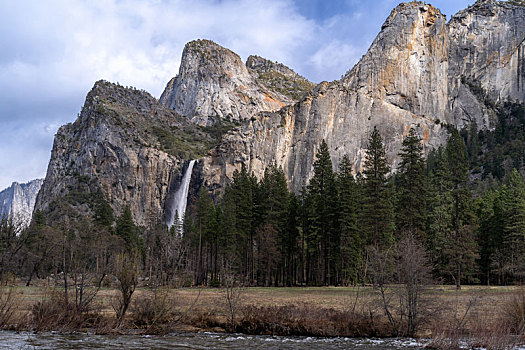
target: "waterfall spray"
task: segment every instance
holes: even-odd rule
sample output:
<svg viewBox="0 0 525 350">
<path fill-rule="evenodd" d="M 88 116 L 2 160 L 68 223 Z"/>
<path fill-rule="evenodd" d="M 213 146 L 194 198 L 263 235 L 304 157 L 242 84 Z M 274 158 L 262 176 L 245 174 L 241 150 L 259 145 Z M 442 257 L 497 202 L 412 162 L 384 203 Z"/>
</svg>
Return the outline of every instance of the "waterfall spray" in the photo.
<svg viewBox="0 0 525 350">
<path fill-rule="evenodd" d="M 169 228 L 174 225 L 175 221 L 176 214 L 178 214 L 179 220 L 182 222 L 184 219 L 187 203 L 188 192 L 191 179 L 192 172 L 195 160 L 191 160 L 188 165 L 187 169 L 183 175 L 181 183 L 174 196 L 170 206 L 170 216 L 167 222 Z"/>
</svg>

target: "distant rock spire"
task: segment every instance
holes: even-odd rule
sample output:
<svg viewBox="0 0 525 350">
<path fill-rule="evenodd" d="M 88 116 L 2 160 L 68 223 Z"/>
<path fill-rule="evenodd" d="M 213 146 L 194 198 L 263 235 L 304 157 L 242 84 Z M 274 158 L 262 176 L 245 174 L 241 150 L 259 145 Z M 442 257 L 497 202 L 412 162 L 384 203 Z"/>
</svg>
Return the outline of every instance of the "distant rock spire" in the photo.
<svg viewBox="0 0 525 350">
<path fill-rule="evenodd" d="M 15 224 L 21 229 L 26 227 L 30 224 L 34 207 L 35 207 L 36 198 L 44 179 L 36 179 L 27 183 L 19 184 L 18 182 L 14 182 L 11 186 L 0 192 L 0 217 L 7 217 L 13 220 Z"/>
</svg>

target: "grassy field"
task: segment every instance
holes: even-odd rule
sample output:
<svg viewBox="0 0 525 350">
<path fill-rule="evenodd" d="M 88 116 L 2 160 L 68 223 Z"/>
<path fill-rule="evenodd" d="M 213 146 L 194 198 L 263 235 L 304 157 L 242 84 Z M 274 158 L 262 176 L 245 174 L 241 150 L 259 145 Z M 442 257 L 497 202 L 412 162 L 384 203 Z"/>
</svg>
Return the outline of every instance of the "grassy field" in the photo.
<svg viewBox="0 0 525 350">
<path fill-rule="evenodd" d="M 146 288 L 138 288 L 133 295 L 131 306 L 127 313 L 124 329 L 143 329 L 155 333 L 176 330 L 200 331 L 204 330 L 223 331 L 236 331 L 258 334 L 293 334 L 325 336 L 393 336 L 392 328 L 385 313 L 380 291 L 369 286 L 356 287 L 299 287 L 277 288 L 244 288 L 233 291 L 239 298 L 233 307 L 236 319 L 232 327 L 230 307 L 225 289 L 198 288 L 159 289 L 155 300 L 153 290 Z M 421 298 L 420 315 L 422 321 L 417 335 L 424 337 L 433 337 L 439 333 L 443 337 L 450 337 L 451 332 L 457 336 L 477 334 L 489 335 L 499 341 L 512 332 L 511 328 L 502 329 L 501 325 L 509 320 L 509 310 L 523 308 L 523 288 L 515 286 L 507 287 L 465 286 L 458 292 L 454 286 L 431 286 L 426 289 Z M 17 307 L 11 323 L 17 324 L 19 329 L 30 329 L 39 330 L 39 326 L 35 326 L 35 304 L 47 300 L 60 300 L 63 293 L 59 286 L 51 287 L 41 285 L 36 287 L 14 286 L 11 304 Z M 95 328 L 102 333 L 111 329 L 115 314 L 112 306 L 118 295 L 117 289 L 103 288 L 98 293 L 91 308 L 91 313 L 97 315 L 97 321 L 76 323 L 68 321 L 67 327 L 50 326 L 62 331 L 81 330 Z M 390 286 L 387 295 L 391 310 L 396 318 L 400 317 L 398 286 Z M 43 309 L 41 313 L 48 318 L 56 311 Z M 52 322 L 44 321 L 44 325 L 61 325 L 66 321 Z M 69 296 L 70 302 L 76 300 L 73 290 Z M 4 295 L 7 287 L 3 287 Z"/>
<path fill-rule="evenodd" d="M 242 304 L 262 306 L 281 306 L 304 303 L 322 307 L 344 310 L 350 307 L 363 307 L 371 305 L 377 299 L 378 291 L 369 286 L 360 287 L 249 287 L 240 289 Z M 478 298 L 477 308 L 485 313 L 490 313 L 499 308 L 498 304 L 504 304 L 524 288 L 517 286 L 463 286 L 459 292 L 454 286 L 432 286 L 427 288 L 423 294 L 423 299 L 429 299 L 439 304 L 450 305 L 454 304 L 465 305 L 474 297 Z M 198 295 L 197 308 L 221 308 L 221 304 L 226 304 L 225 290 L 220 288 L 171 288 L 168 293 L 174 302 L 182 306 L 192 304 Z M 53 292 L 60 293 L 64 292 L 60 286 L 47 287 L 43 286 L 14 286 L 14 293 L 22 311 L 29 310 L 31 305 L 47 297 Z M 96 298 L 98 304 L 109 306 L 109 300 L 119 292 L 113 288 L 102 288 Z M 152 289 L 141 287 L 136 290 L 134 296 L 136 298 L 152 293 Z"/>
</svg>

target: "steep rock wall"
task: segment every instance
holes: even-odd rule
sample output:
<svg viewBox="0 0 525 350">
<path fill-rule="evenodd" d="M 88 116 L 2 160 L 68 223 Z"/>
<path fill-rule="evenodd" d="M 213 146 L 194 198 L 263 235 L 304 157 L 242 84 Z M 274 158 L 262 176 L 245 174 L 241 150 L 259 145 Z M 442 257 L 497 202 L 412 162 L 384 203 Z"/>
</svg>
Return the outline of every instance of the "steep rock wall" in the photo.
<svg viewBox="0 0 525 350">
<path fill-rule="evenodd" d="M 374 126 L 378 127 L 384 138 L 388 158 L 395 168 L 398 161 L 397 157 L 403 138 L 412 126 L 422 135 L 427 150 L 440 144 L 446 139 L 446 133 L 437 119 L 444 118 L 447 100 L 447 34 L 445 18 L 435 8 L 418 2 L 408 4 L 403 4 L 394 9 L 368 52 L 352 70 L 340 81 L 321 83 L 300 102 L 275 114 L 261 113 L 237 131 L 226 136 L 221 144 L 204 162 L 205 184 L 212 188 L 220 188 L 229 181 L 233 172 L 243 161 L 256 176 L 261 177 L 265 167 L 274 162 L 283 168 L 293 191 L 299 191 L 305 181 L 311 177 L 316 152 L 322 140 L 326 139 L 336 168 L 344 155 L 348 153 L 356 171 L 362 170 L 364 149 L 369 135 Z"/>
<path fill-rule="evenodd" d="M 492 101 L 499 102 L 508 99 L 525 101 L 523 44 L 525 27 L 525 7 L 501 2 L 481 1 L 454 16 L 448 24 L 439 10 L 423 2 L 402 3 L 393 10 L 366 54 L 340 81 L 319 84 L 311 93 L 294 106 L 286 107 L 276 114 L 261 113 L 245 123 L 239 130 L 226 136 L 221 144 L 203 162 L 204 183 L 217 190 L 230 181 L 232 173 L 244 162 L 257 177 L 262 176 L 264 168 L 273 162 L 283 167 L 291 188 L 297 192 L 312 175 L 315 154 L 323 138 L 327 142 L 336 168 L 344 154 L 348 154 L 354 165 L 355 172 L 361 170 L 368 136 L 376 125 L 384 139 L 388 159 L 395 170 L 399 161 L 398 154 L 403 138 L 412 126 L 418 131 L 427 150 L 444 143 L 447 137 L 445 125 L 450 124 L 461 128 L 476 120 L 479 127 L 491 128 Z"/>
<path fill-rule="evenodd" d="M 165 152 L 155 132 L 159 129 L 182 128 L 187 121 L 170 110 L 159 105 L 158 101 L 145 92 L 124 88 L 110 83 L 99 81 L 88 95 L 84 106 L 77 120 L 60 128 L 56 135 L 46 177 L 37 199 L 36 208 L 46 211 L 52 210 L 51 203 L 79 191 L 91 193 L 101 190 L 116 213 L 119 214 L 126 205 L 130 205 L 135 222 L 144 226 L 156 221 L 163 215 L 165 203 L 169 194 L 173 193 L 184 161 L 182 157 Z"/>
<path fill-rule="evenodd" d="M 183 53 L 178 75 L 170 80 L 161 96 L 160 101 L 163 105 L 174 110 L 178 113 L 188 117 L 194 123 L 200 125 L 213 125 L 218 119 L 243 120 L 248 118 L 260 111 L 276 111 L 293 102 L 291 98 L 270 89 L 259 83 L 237 54 L 208 40 L 197 40 L 186 44 Z"/>
<path fill-rule="evenodd" d="M 21 184 L 15 181 L 11 186 L 0 192 L 0 218 L 6 217 L 12 220 L 18 229 L 22 229 L 28 226 L 31 220 L 37 196 L 43 182 L 43 179 L 37 179 L 29 182 Z"/>
<path fill-rule="evenodd" d="M 475 5 L 459 12 L 453 16 L 448 25 L 449 47 L 449 70 L 448 74 L 449 96 L 448 111 L 450 116 L 447 120 L 460 128 L 474 120 L 481 126 L 490 126 L 490 111 L 484 103 L 486 98 L 498 103 L 508 99 L 512 100 L 525 101 L 525 28 L 525 7 L 510 4 L 505 2 L 485 1 L 478 1 Z"/>
</svg>

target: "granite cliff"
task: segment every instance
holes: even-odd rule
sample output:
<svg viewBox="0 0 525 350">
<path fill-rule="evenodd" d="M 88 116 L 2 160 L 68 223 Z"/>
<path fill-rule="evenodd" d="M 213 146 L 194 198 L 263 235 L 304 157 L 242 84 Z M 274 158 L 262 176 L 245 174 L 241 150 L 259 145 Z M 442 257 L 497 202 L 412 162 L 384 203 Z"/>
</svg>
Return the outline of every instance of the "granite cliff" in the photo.
<svg viewBox="0 0 525 350">
<path fill-rule="evenodd" d="M 313 85 L 283 65 L 277 65 L 258 57 L 250 57 L 246 66 L 237 54 L 209 40 L 196 40 L 187 44 L 184 49 L 178 75 L 170 80 L 160 98 L 162 104 L 189 118 L 193 122 L 200 125 L 213 125 L 218 119 L 237 120 L 242 120 L 250 118 L 259 111 L 276 111 L 296 101 L 299 88 L 293 85 L 294 80 L 305 89 L 310 89 Z"/>
<path fill-rule="evenodd" d="M 161 106 L 158 101 L 146 92 L 124 87 L 100 80 L 88 94 L 81 112 L 75 122 L 61 127 L 56 135 L 46 176 L 36 202 L 36 208 L 48 213 L 58 208 L 57 201 L 64 200 L 73 206 L 80 214 L 92 212 L 93 208 L 94 195 L 101 192 L 118 215 L 126 205 L 130 205 L 136 223 L 144 226 L 154 223 L 163 216 L 165 203 L 174 193 L 179 181 L 184 164 L 183 159 L 196 158 L 203 155 L 215 142 L 213 137 L 171 110 Z"/>
<path fill-rule="evenodd" d="M 29 182 L 21 184 L 15 181 L 11 186 L 0 192 L 0 218 L 6 217 L 10 219 L 14 220 L 15 225 L 21 229 L 27 227 L 31 221 L 32 215 L 36 200 L 37 195 L 42 185 L 43 179 L 37 179 Z"/>
<path fill-rule="evenodd" d="M 292 189 L 298 191 L 306 179 L 311 177 L 315 153 L 322 139 L 326 139 L 336 167 L 344 154 L 349 154 L 356 171 L 362 169 L 364 148 L 371 129 L 377 125 L 384 139 L 388 158 L 395 169 L 398 162 L 397 156 L 403 138 L 412 126 L 422 135 L 426 151 L 441 144 L 447 139 L 446 124 L 461 128 L 476 120 L 479 127 L 491 128 L 492 104 L 508 99 L 524 101 L 523 78 L 525 61 L 523 56 L 525 33 L 525 7 L 504 2 L 479 1 L 474 5 L 456 14 L 448 23 L 439 10 L 422 2 L 401 3 L 391 13 L 368 51 L 354 67 L 339 81 L 321 83 L 295 105 L 285 107 L 276 113 L 263 112 L 245 122 L 244 126 L 227 135 L 219 147 L 203 160 L 203 175 L 205 184 L 211 188 L 219 188 L 229 181 L 234 170 L 244 163 L 258 176 L 262 175 L 263 169 L 273 162 L 283 167 Z"/>
<path fill-rule="evenodd" d="M 183 168 L 190 159 L 196 159 L 193 184 L 203 184 L 213 191 L 220 191 L 243 162 L 257 176 L 261 176 L 265 167 L 274 162 L 283 167 L 291 189 L 298 191 L 311 176 L 315 154 L 323 138 L 327 141 L 336 168 L 344 154 L 349 154 L 356 171 L 362 170 L 364 150 L 370 132 L 376 125 L 384 139 L 388 158 L 395 169 L 402 140 L 412 126 L 422 137 L 426 151 L 445 142 L 448 124 L 463 128 L 474 121 L 482 128 L 491 128 L 494 104 L 509 99 L 525 102 L 525 7 L 504 2 L 485 0 L 459 12 L 448 22 L 437 8 L 422 2 L 403 3 L 393 9 L 367 53 L 340 80 L 321 83 L 315 86 L 286 66 L 252 55 L 245 63 L 233 52 L 207 40 L 192 41 L 186 45 L 178 75 L 169 81 L 159 101 L 144 92 L 99 81 L 88 95 L 85 105 L 76 122 L 61 128 L 57 134 L 46 178 L 37 200 L 36 208 L 48 208 L 51 202 L 65 196 L 73 189 L 84 188 L 89 192 L 102 191 L 117 213 L 129 202 L 136 221 L 143 226 L 163 216 L 165 205 L 176 190 Z"/>
</svg>

